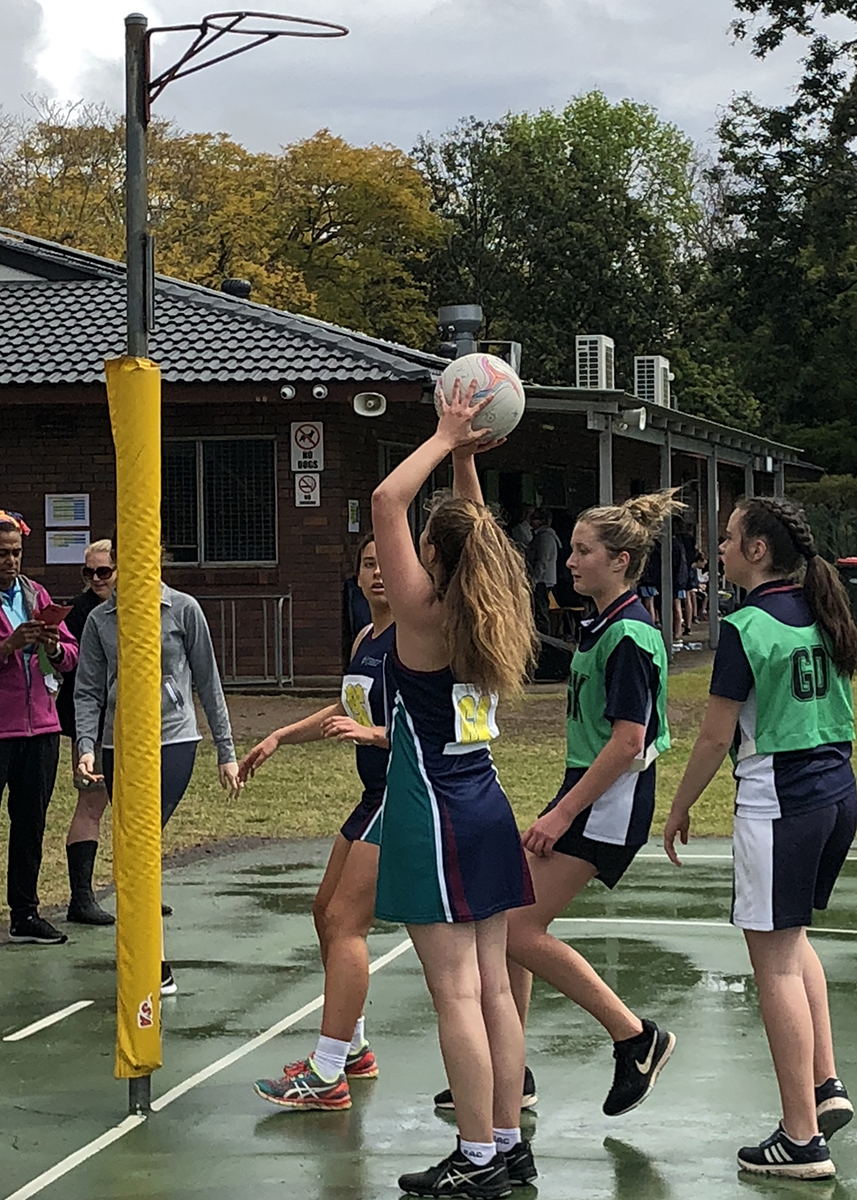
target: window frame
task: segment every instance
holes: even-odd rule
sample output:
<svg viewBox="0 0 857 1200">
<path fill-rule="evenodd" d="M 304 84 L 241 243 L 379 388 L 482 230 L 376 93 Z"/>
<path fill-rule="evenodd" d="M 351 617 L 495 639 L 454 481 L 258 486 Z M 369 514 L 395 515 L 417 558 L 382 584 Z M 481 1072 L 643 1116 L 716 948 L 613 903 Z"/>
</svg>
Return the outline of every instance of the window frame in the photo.
<svg viewBox="0 0 857 1200">
<path fill-rule="evenodd" d="M 194 456 L 197 517 L 197 559 L 165 562 L 164 567 L 180 568 L 185 567 L 205 569 L 260 567 L 269 568 L 279 566 L 279 501 L 278 440 L 275 434 L 238 436 L 218 435 L 207 437 L 163 437 L 163 444 L 192 444 L 195 448 Z M 272 466 L 274 505 L 273 531 L 275 555 L 273 559 L 220 560 L 212 561 L 204 557 L 205 547 L 204 444 L 216 442 L 267 442 L 273 444 Z"/>
</svg>

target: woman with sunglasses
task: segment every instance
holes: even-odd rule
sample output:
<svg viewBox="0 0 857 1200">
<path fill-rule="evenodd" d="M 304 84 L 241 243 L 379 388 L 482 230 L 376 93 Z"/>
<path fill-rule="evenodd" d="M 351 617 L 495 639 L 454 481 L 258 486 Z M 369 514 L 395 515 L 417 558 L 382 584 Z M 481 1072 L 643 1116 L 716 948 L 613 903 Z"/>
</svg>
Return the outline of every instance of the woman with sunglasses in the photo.
<svg viewBox="0 0 857 1200">
<path fill-rule="evenodd" d="M 103 781 L 93 781 L 79 772 L 76 745 L 77 734 L 74 710 L 75 669 L 64 674 L 64 682 L 57 699 L 57 714 L 60 720 L 62 733 L 71 739 L 74 787 L 78 790 L 78 801 L 68 832 L 66 848 L 71 896 L 66 919 L 71 922 L 93 925 L 112 925 L 116 919 L 98 904 L 91 884 L 98 845 L 100 823 L 108 798 Z M 82 576 L 85 589 L 75 600 L 65 624 L 76 640 L 80 642 L 87 619 L 92 610 L 112 595 L 116 582 L 116 569 L 111 560 L 111 543 L 108 538 L 91 543 L 86 549 Z M 101 748 L 99 739 L 96 748 L 96 772 L 101 773 Z"/>
</svg>

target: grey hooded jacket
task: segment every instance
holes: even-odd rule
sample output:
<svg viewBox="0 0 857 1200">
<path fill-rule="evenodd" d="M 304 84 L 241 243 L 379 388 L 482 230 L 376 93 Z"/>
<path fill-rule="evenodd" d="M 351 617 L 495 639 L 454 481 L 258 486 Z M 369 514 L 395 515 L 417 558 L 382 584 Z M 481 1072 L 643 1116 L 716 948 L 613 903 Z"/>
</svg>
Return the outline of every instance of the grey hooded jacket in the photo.
<svg viewBox="0 0 857 1200">
<path fill-rule="evenodd" d="M 200 605 L 193 597 L 161 584 L 161 744 L 201 740 L 193 702 L 193 690 L 198 694 L 216 746 L 219 765 L 236 761 L 230 723 L 208 626 Z M 80 654 L 74 691 L 75 716 L 78 736 L 78 754 L 92 753 L 97 739 L 101 712 L 106 710 L 102 742 L 106 748 L 113 748 L 118 654 L 117 603 L 114 597 L 92 610 L 87 619 L 80 642 Z"/>
</svg>

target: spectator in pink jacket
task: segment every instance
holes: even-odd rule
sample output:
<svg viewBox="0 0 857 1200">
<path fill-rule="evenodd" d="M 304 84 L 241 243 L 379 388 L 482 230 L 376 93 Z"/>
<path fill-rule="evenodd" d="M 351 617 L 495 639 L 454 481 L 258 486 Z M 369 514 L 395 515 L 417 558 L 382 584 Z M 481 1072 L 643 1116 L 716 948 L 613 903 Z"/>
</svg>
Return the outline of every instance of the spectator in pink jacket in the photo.
<svg viewBox="0 0 857 1200">
<path fill-rule="evenodd" d="M 14 943 L 63 944 L 68 938 L 39 915 L 38 884 L 47 809 L 53 790 L 58 767 L 60 726 L 55 707 L 60 673 L 76 666 L 79 646 L 63 624 L 35 619 L 52 602 L 47 590 L 21 574 L 22 537 L 30 532 L 20 514 L 0 510 L 0 798 L 6 789 L 10 823 L 7 871 L 7 898 L 11 913 L 10 937 Z"/>
</svg>

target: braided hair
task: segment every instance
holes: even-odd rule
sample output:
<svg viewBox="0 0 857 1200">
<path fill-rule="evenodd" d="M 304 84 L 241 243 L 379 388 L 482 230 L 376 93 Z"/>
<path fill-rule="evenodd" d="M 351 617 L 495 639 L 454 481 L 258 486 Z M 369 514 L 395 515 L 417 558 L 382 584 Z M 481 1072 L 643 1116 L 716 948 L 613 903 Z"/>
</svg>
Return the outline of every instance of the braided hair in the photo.
<svg viewBox="0 0 857 1200">
<path fill-rule="evenodd" d="M 758 538 L 765 541 L 772 557 L 772 570 L 789 578 L 797 576 L 804 564 L 803 591 L 815 621 L 829 635 L 831 656 L 839 674 L 851 676 L 857 671 L 857 627 L 852 616 L 846 591 L 834 568 L 819 555 L 810 526 L 802 509 L 788 500 L 765 497 L 755 497 L 740 501 L 737 507 L 742 516 L 742 550 L 747 539 Z"/>
</svg>

